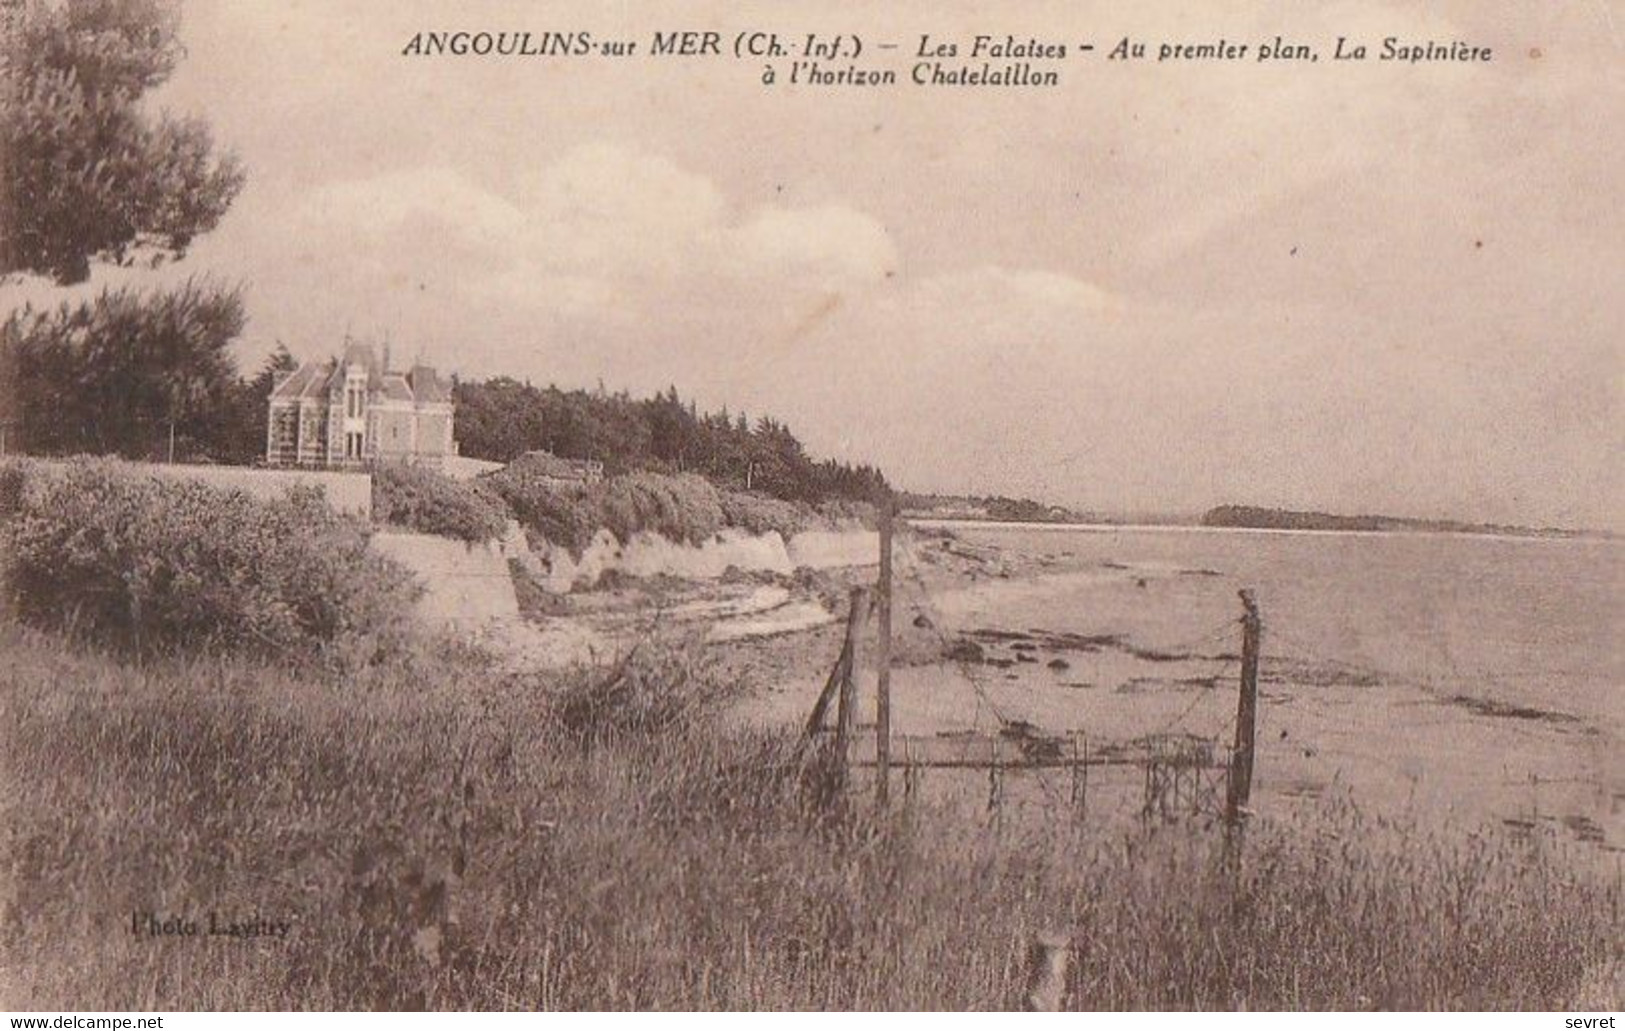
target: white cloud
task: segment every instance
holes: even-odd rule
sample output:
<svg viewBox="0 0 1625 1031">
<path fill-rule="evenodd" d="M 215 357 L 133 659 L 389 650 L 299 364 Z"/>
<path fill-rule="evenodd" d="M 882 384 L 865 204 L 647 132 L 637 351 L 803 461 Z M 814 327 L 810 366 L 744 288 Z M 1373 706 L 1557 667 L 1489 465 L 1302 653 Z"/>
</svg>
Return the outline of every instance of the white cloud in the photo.
<svg viewBox="0 0 1625 1031">
<path fill-rule="evenodd" d="M 475 185 L 457 171 L 444 165 L 393 171 L 363 180 L 351 180 L 328 184 L 311 194 L 301 213 L 308 222 L 346 227 L 352 232 L 371 235 L 387 235 L 406 227 L 417 228 L 426 220 L 442 230 L 497 246 L 509 242 L 523 215 L 513 204 Z"/>
<path fill-rule="evenodd" d="M 1080 16 L 1076 0 L 1033 0 L 1018 31 L 1066 39 L 1077 30 L 1178 40 L 1411 36 L 1487 41 L 1502 49 L 1490 66 L 1182 65 L 1101 66 L 1044 95 L 792 94 L 765 90 L 731 64 L 649 66 L 632 75 L 611 65 L 402 62 L 394 42 L 445 17 L 429 0 L 270 7 L 200 0 L 187 6 L 190 54 L 163 100 L 206 117 L 249 164 L 250 184 L 227 218 L 172 275 L 203 269 L 249 281 L 250 336 L 319 354 L 352 325 L 463 371 L 646 390 L 673 382 L 709 403 L 785 415 L 818 451 L 880 461 L 908 483 L 1036 492 L 1106 505 L 1196 507 L 1225 497 L 1342 507 L 1418 508 L 1619 525 L 1625 482 L 1615 469 L 1621 438 L 1620 296 L 1611 279 L 1625 234 L 1616 171 L 1625 160 L 1616 42 L 1595 5 L 1500 6 L 1468 1 L 1324 5 L 1151 3 Z M 907 2 L 875 23 L 906 36 L 923 17 L 941 35 L 981 30 L 974 17 Z M 471 21 L 510 19 L 512 2 L 483 0 Z"/>
<path fill-rule="evenodd" d="M 593 143 L 573 149 L 518 185 L 516 203 L 524 213 L 526 239 L 521 243 L 530 258 L 566 273 L 615 277 L 635 272 L 672 274 L 713 252 L 727 213 L 724 199 L 711 180 L 682 169 L 666 158 L 633 148 Z"/>
<path fill-rule="evenodd" d="M 1025 268 L 1014 269 L 984 263 L 974 268 L 940 274 L 920 283 L 919 290 L 927 303 L 984 306 L 1000 311 L 1017 311 L 1029 316 L 1056 315 L 1070 317 L 1079 313 L 1105 313 L 1120 307 L 1121 300 L 1101 287 L 1064 274 L 1041 269 Z"/>
<path fill-rule="evenodd" d="M 736 276 L 779 274 L 810 280 L 827 288 L 848 284 L 876 283 L 895 271 L 898 259 L 893 242 L 883 226 L 874 218 L 845 207 L 828 204 L 810 208 L 765 208 L 727 235 L 727 248 Z"/>
<path fill-rule="evenodd" d="M 725 282 L 734 289 L 761 290 L 783 298 L 878 283 L 897 266 L 896 250 L 884 226 L 874 218 L 840 205 L 764 206 L 744 217 L 734 211 L 711 180 L 681 168 L 667 158 L 630 147 L 599 143 L 575 148 L 504 190 L 482 184 L 466 173 L 442 166 L 399 170 L 322 186 L 301 206 L 290 239 L 341 238 L 348 264 L 392 283 L 418 283 L 455 273 L 459 288 L 470 297 L 587 318 L 624 322 L 633 307 L 707 296 Z"/>
</svg>

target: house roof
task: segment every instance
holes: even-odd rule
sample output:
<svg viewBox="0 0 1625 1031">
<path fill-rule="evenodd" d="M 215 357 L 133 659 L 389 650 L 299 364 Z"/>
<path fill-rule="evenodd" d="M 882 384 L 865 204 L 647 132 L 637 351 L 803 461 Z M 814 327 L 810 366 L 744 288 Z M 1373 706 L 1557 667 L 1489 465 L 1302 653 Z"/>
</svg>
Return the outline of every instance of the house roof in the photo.
<svg viewBox="0 0 1625 1031">
<path fill-rule="evenodd" d="M 329 358 L 302 364 L 297 370 L 274 386 L 270 395 L 272 400 L 322 399 L 342 389 L 346 370 L 354 365 L 367 370 L 368 391 L 374 399 L 411 403 L 446 403 L 452 400 L 450 391 L 432 366 L 416 365 L 407 373 L 386 371 L 369 345 L 351 343 L 346 346 L 342 359 Z"/>
<path fill-rule="evenodd" d="M 378 389 L 384 399 L 393 401 L 414 402 L 414 393 L 405 375 L 398 373 L 387 373 L 382 378 Z"/>
<path fill-rule="evenodd" d="M 450 391 L 439 378 L 434 368 L 424 365 L 414 365 L 406 377 L 408 383 L 415 399 L 420 402 L 431 403 L 452 401 Z"/>
<path fill-rule="evenodd" d="M 326 388 L 335 371 L 333 360 L 329 359 L 319 362 L 308 362 L 303 364 L 294 372 L 275 386 L 270 395 L 272 399 L 296 399 L 304 397 L 322 397 L 326 392 Z"/>
<path fill-rule="evenodd" d="M 358 366 L 366 370 L 369 390 L 381 390 L 381 382 L 387 371 L 379 361 L 371 345 L 356 343 L 347 343 L 341 363 L 343 367 Z"/>
</svg>

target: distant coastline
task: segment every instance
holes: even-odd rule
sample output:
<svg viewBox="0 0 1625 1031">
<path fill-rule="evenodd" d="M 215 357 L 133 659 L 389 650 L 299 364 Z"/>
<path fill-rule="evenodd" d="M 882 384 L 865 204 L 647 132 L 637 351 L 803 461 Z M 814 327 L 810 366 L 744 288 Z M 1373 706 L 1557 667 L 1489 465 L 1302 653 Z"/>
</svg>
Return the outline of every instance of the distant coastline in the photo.
<svg viewBox="0 0 1625 1031">
<path fill-rule="evenodd" d="M 1389 532 L 1414 532 L 1549 538 L 1604 538 L 1614 536 L 1608 533 L 1547 527 L 1543 528 L 1437 519 L 1423 519 L 1367 514 L 1348 516 L 1317 512 L 1238 505 L 1225 505 L 1210 509 L 1202 517 L 1200 525 L 1209 528 L 1234 528 L 1382 533 Z"/>
<path fill-rule="evenodd" d="M 1292 532 L 1451 534 L 1455 535 L 1550 539 L 1618 540 L 1620 535 L 1604 531 L 1413 518 L 1375 514 L 1343 515 L 1322 512 L 1239 505 L 1219 505 L 1198 516 L 1155 514 L 1109 515 L 1074 510 L 1023 499 L 906 495 L 902 514 L 919 523 L 958 523 L 1088 529 L 1224 529 Z"/>
</svg>

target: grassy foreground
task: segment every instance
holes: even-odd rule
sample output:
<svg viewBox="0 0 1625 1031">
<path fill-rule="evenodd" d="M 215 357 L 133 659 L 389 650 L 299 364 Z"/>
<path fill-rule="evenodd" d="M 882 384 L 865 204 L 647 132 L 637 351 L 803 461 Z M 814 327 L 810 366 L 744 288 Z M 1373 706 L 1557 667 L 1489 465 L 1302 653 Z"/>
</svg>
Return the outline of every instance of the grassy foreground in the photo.
<svg viewBox="0 0 1625 1031">
<path fill-rule="evenodd" d="M 563 685 L 497 680 L 472 656 L 424 656 L 341 684 L 237 659 L 121 662 L 0 621 L 0 904 L 0 1009 L 372 1008 L 1010 1008 L 1021 996 L 1025 944 L 1042 927 L 1075 930 L 1078 947 L 1068 1002 L 1082 1008 L 1546 1008 L 1618 1006 L 1622 902 L 1618 881 L 1581 875 L 1547 848 L 1486 837 L 1428 837 L 1345 812 L 1311 826 L 1255 825 L 1238 882 L 1219 870 L 1212 835 L 1178 827 L 1132 838 L 985 830 L 962 815 L 922 809 L 886 818 L 812 819 L 787 739 L 728 735 L 702 717 L 719 690 L 693 656 L 673 650 L 608 686 L 584 676 Z M 288 921 L 287 937 L 150 937 L 131 933 L 136 910 L 201 922 Z M 665 677 L 695 710 L 655 698 Z"/>
</svg>

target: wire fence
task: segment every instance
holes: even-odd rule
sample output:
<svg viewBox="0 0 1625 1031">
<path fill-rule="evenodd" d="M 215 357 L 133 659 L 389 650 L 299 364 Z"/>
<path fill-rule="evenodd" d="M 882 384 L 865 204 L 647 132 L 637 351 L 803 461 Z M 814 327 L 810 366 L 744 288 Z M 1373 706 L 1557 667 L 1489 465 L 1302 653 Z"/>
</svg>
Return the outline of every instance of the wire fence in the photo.
<svg viewBox="0 0 1625 1031">
<path fill-rule="evenodd" d="M 891 585 L 895 604 L 920 614 L 913 625 L 926 631 L 938 661 L 926 667 L 945 671 L 948 681 L 931 683 L 932 692 L 964 690 L 969 726 L 920 735 L 904 721 L 894 725 L 890 765 L 902 768 L 907 794 L 916 791 L 924 770 L 951 772 L 963 795 L 970 776 L 988 777 L 988 809 L 1002 808 L 1009 794 L 1003 780 L 1012 773 L 1029 786 L 1027 793 L 1047 807 L 1089 808 L 1096 817 L 1170 815 L 1186 810 L 1217 815 L 1223 808 L 1237 725 L 1237 694 L 1223 685 L 1241 683 L 1242 657 L 1236 650 L 1242 631 L 1242 618 L 1225 619 L 1176 644 L 1160 643 L 1157 649 L 1139 647 L 1118 634 L 1086 638 L 1057 634 L 1053 641 L 1098 651 L 1109 647 L 1148 663 L 1178 662 L 1180 677 L 1163 681 L 1175 692 L 1188 691 L 1190 697 L 1150 729 L 1118 741 L 1074 727 L 1062 732 L 1044 729 L 1018 716 L 1007 692 L 1012 689 L 974 644 L 976 629 L 952 625 L 929 580 L 917 544 L 905 538 L 894 545 Z M 1037 644 L 1024 641 L 1021 663 L 1036 665 Z M 981 631 L 984 639 L 1022 639 L 1020 633 Z M 1020 690 L 1033 687 L 1014 672 L 1004 673 Z"/>
</svg>

